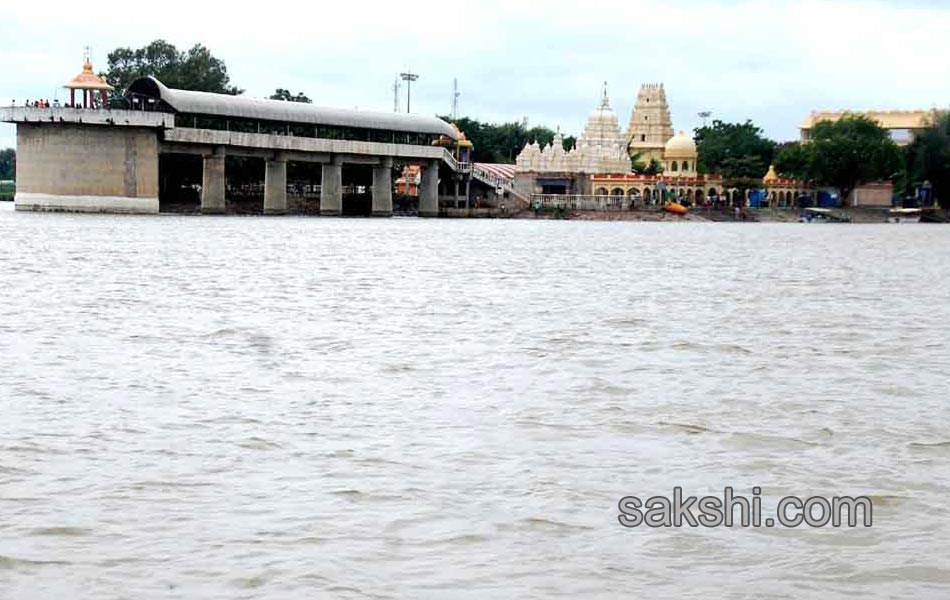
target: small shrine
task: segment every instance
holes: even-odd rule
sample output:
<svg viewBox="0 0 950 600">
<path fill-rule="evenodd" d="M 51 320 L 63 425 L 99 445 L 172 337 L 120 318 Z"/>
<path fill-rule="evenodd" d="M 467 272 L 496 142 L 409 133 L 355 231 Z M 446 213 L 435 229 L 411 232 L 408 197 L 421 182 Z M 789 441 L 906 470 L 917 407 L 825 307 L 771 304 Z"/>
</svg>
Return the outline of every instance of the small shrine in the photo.
<svg viewBox="0 0 950 600">
<path fill-rule="evenodd" d="M 77 75 L 67 82 L 64 87 L 70 90 L 70 106 L 76 108 L 84 108 L 107 107 L 110 92 L 114 91 L 114 87 L 110 85 L 101 77 L 95 74 L 92 67 L 90 50 L 87 46 L 85 53 L 85 59 L 82 72 Z M 77 104 L 77 90 L 81 92 L 81 104 Z M 98 98 L 95 96 L 98 91 Z"/>
</svg>

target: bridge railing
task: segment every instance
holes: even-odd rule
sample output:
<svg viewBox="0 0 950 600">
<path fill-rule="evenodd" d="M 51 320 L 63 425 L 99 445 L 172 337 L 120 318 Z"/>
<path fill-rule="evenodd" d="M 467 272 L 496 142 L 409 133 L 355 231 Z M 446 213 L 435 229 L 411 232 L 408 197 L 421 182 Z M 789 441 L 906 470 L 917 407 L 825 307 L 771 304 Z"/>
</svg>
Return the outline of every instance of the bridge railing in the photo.
<svg viewBox="0 0 950 600">
<path fill-rule="evenodd" d="M 521 204 L 523 208 L 527 208 L 529 204 L 529 200 L 526 195 L 515 187 L 514 180 L 499 176 L 477 165 L 473 165 L 472 170 L 472 176 L 502 192 L 505 192 Z"/>
<path fill-rule="evenodd" d="M 459 163 L 452 154 L 449 150 L 443 148 L 443 161 L 454 171 L 459 172 Z"/>
<path fill-rule="evenodd" d="M 508 179 L 498 176 L 477 165 L 472 165 L 471 171 L 473 176 L 483 182 L 496 188 L 501 188 L 509 192 L 513 187 L 512 181 Z"/>
</svg>

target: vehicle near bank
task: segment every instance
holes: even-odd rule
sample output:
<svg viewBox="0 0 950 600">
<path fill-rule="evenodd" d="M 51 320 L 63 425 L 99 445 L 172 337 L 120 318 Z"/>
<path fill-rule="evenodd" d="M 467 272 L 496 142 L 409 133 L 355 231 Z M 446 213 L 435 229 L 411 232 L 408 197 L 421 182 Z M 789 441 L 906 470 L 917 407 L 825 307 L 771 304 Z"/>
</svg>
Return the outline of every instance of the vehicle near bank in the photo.
<svg viewBox="0 0 950 600">
<path fill-rule="evenodd" d="M 893 208 L 887 212 L 886 222 L 891 223 L 920 223 L 923 211 L 919 208 Z"/>
<path fill-rule="evenodd" d="M 664 210 L 669 213 L 679 215 L 683 215 L 687 214 L 689 209 L 683 205 L 679 203 L 672 201 L 667 201 L 664 205 Z"/>
<path fill-rule="evenodd" d="M 817 207 L 809 207 L 804 209 L 800 218 L 800 223 L 851 223 L 851 218 L 843 214 L 836 213 L 830 209 Z"/>
</svg>

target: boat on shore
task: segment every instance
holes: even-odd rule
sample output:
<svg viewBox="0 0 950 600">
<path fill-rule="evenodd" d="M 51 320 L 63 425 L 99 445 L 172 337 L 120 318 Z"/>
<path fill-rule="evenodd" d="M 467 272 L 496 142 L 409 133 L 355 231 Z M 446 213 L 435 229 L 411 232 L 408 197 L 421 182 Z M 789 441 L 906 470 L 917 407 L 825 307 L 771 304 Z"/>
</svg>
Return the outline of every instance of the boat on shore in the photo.
<svg viewBox="0 0 950 600">
<path fill-rule="evenodd" d="M 830 209 L 824 208 L 805 208 L 800 218 L 800 223 L 850 223 L 851 219 L 845 215 L 836 213 Z"/>
<path fill-rule="evenodd" d="M 895 208 L 888 211 L 886 222 L 891 223 L 920 223 L 922 215 L 922 210 L 918 208 Z"/>
<path fill-rule="evenodd" d="M 664 210 L 669 213 L 679 215 L 684 215 L 688 213 L 688 208 L 676 202 L 671 201 L 667 201 L 664 205 Z"/>
</svg>

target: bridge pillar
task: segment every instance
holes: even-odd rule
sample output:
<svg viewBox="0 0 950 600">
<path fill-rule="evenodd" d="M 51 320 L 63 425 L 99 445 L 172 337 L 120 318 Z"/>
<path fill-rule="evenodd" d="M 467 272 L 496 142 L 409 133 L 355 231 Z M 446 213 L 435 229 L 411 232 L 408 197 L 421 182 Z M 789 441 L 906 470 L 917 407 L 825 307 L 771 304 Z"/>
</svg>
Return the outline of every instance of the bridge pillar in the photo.
<svg viewBox="0 0 950 600">
<path fill-rule="evenodd" d="M 372 216 L 390 217 L 393 213 L 392 192 L 392 173 L 393 159 L 388 157 L 381 160 L 381 165 L 373 167 L 372 208 Z"/>
<path fill-rule="evenodd" d="M 342 214 L 342 194 L 343 190 L 342 181 L 342 158 L 338 157 L 334 157 L 331 163 L 323 163 L 322 168 L 320 207 L 320 214 L 330 216 L 338 216 Z"/>
<path fill-rule="evenodd" d="M 286 213 L 287 205 L 287 162 L 284 160 L 266 160 L 265 173 L 264 198 L 264 215 L 277 215 Z"/>
<path fill-rule="evenodd" d="M 419 208 L 418 213 L 420 217 L 437 217 L 439 213 L 438 187 L 439 175 L 439 160 L 433 160 L 423 166 L 419 191 Z"/>
<path fill-rule="evenodd" d="M 201 213 L 206 214 L 223 214 L 226 210 L 225 192 L 226 188 L 225 163 L 225 154 L 223 148 L 215 148 L 212 154 L 203 156 L 203 169 L 201 199 Z"/>
</svg>

